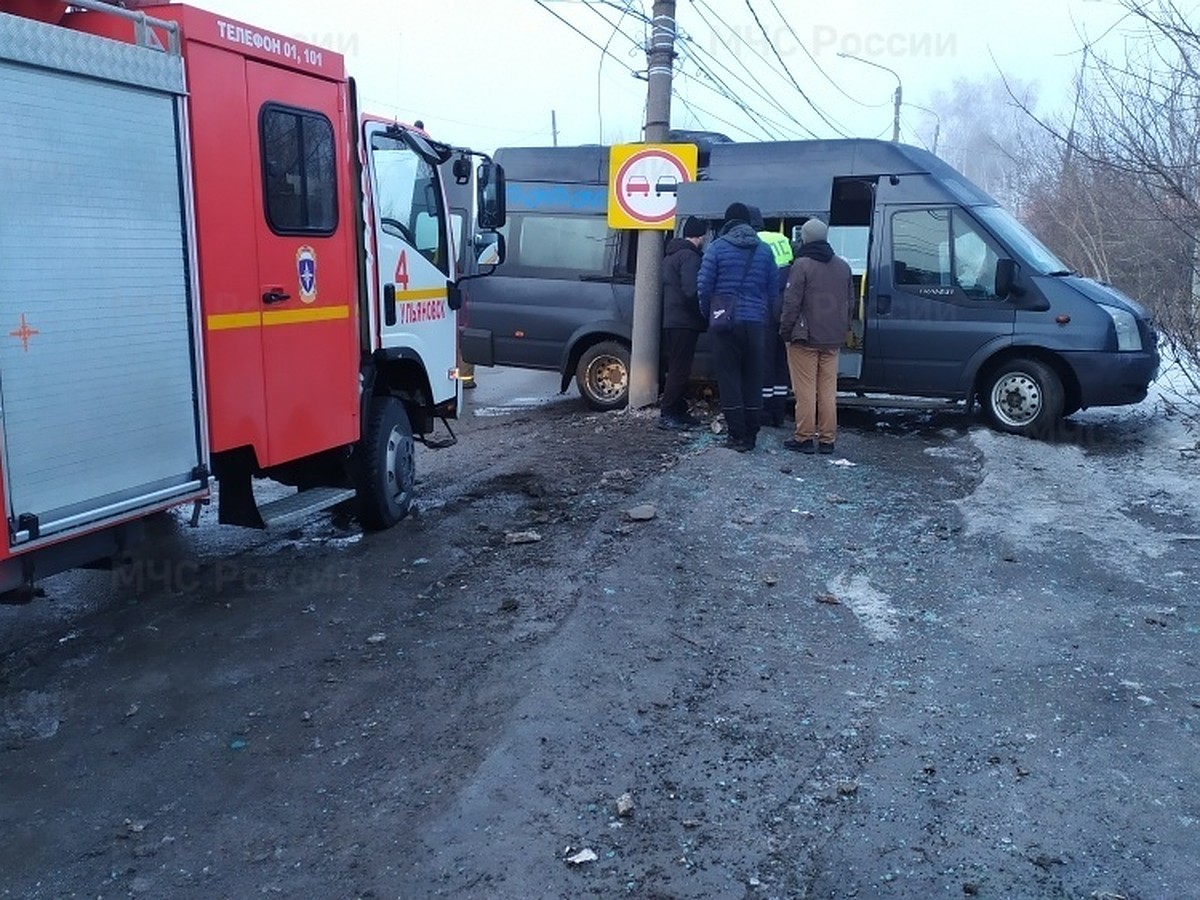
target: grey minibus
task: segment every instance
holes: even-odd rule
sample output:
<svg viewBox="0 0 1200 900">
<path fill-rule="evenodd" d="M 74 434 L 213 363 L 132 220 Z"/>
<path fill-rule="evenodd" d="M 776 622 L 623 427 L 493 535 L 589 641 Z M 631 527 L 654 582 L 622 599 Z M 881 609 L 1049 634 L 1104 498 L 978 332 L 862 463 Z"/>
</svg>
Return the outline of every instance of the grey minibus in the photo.
<svg viewBox="0 0 1200 900">
<path fill-rule="evenodd" d="M 769 226 L 792 234 L 809 217 L 818 216 L 830 225 L 830 241 L 854 270 L 858 304 L 841 358 L 839 391 L 881 407 L 915 397 L 979 403 L 991 424 L 1001 431 L 1036 436 L 1050 433 L 1061 418 L 1083 408 L 1137 403 L 1143 399 L 1160 366 L 1155 331 L 1143 308 L 1115 288 L 1075 274 L 994 200 L 937 156 L 915 147 L 872 139 L 712 144 L 700 180 L 677 185 L 677 222 L 690 214 L 716 222 L 733 200 L 760 207 Z M 464 336 L 464 357 L 481 364 L 529 365 L 563 371 L 564 388 L 573 373 L 590 403 L 587 365 L 603 357 L 610 385 L 624 386 L 628 363 L 635 234 L 609 231 L 605 217 L 607 166 L 603 148 L 550 148 L 542 153 L 544 181 L 509 181 L 509 260 L 470 298 L 475 359 Z M 590 183 L 577 181 L 580 167 L 565 165 L 571 153 L 596 161 Z M 627 399 L 613 387 L 603 405 L 618 406 Z M 540 265 L 522 265 L 530 252 Z"/>
</svg>

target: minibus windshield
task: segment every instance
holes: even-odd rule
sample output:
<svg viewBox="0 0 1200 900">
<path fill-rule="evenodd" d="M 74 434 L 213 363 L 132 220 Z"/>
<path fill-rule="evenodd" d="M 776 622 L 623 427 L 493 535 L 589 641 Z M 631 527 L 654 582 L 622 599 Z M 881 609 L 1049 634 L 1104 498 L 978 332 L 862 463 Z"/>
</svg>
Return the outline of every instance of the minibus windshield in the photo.
<svg viewBox="0 0 1200 900">
<path fill-rule="evenodd" d="M 1039 241 L 1029 230 L 1005 210 L 997 206 L 977 206 L 971 211 L 1015 254 L 1037 274 L 1044 275 L 1063 275 L 1072 274 L 1072 270 Z"/>
</svg>

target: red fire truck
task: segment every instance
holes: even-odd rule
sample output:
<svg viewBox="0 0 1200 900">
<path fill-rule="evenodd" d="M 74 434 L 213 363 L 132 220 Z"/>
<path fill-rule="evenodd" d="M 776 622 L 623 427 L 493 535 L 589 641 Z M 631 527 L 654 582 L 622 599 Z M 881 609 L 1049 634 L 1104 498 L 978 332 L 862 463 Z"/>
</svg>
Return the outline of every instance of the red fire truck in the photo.
<svg viewBox="0 0 1200 900">
<path fill-rule="evenodd" d="M 263 528 L 354 499 L 366 527 L 387 528 L 405 516 L 413 498 L 414 440 L 424 440 L 459 408 L 455 320 L 460 294 L 441 172 L 478 183 L 478 227 L 486 233 L 504 223 L 503 173 L 484 155 L 434 142 L 422 129 L 358 115 L 354 86 L 339 54 L 186 5 L 171 3 L 29 0 L 0 0 L 0 503 L 0 591 L 12 591 L 50 573 L 116 556 L 134 539 L 145 516 L 208 496 L 215 480 L 220 522 Z M 270 504 L 256 504 L 252 484 L 261 477 L 296 487 L 296 492 Z"/>
</svg>

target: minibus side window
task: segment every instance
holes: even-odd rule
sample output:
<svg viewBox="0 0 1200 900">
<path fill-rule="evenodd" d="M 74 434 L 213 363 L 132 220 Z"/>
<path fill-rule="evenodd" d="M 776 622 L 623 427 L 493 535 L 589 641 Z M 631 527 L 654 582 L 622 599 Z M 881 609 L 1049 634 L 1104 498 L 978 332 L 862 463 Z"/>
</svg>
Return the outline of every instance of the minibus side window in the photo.
<svg viewBox="0 0 1200 900">
<path fill-rule="evenodd" d="M 954 239 L 954 261 L 955 283 L 971 298 L 994 300 L 998 298 L 995 291 L 997 263 L 999 256 L 976 226 L 960 213 L 956 212 L 951 216 Z"/>
<path fill-rule="evenodd" d="M 893 215 L 892 222 L 893 265 L 894 279 L 896 286 L 951 286 L 949 245 L 950 235 L 950 212 L 943 208 L 899 212 Z"/>
<path fill-rule="evenodd" d="M 596 216 L 534 215 L 511 214 L 509 228 L 515 237 L 508 237 L 508 256 L 505 269 L 556 270 L 570 270 L 581 274 L 601 276 L 608 273 L 610 268 L 609 257 L 610 234 L 605 217 Z"/>
<path fill-rule="evenodd" d="M 958 288 L 971 299 L 997 300 L 995 286 L 997 262 L 1000 255 L 993 244 L 971 219 L 959 210 L 937 209 L 925 209 L 899 212 L 892 217 L 893 275 L 895 286 Z"/>
</svg>

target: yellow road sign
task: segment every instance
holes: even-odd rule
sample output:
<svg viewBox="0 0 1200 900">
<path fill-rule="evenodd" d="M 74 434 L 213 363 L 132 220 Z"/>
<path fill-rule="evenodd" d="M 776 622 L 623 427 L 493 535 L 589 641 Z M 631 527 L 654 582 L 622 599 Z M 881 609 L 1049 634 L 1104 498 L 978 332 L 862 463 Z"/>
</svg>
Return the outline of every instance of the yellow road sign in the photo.
<svg viewBox="0 0 1200 900">
<path fill-rule="evenodd" d="M 678 185 L 695 180 L 698 158 L 697 146 L 691 144 L 630 144 L 611 146 L 607 221 L 612 228 L 674 230 Z"/>
</svg>

